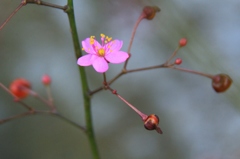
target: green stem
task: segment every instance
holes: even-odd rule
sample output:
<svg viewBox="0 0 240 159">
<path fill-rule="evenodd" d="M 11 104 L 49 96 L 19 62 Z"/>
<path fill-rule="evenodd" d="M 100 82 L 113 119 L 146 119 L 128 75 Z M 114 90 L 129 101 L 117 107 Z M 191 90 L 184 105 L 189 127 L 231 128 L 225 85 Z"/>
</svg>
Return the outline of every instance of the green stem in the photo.
<svg viewBox="0 0 240 159">
<path fill-rule="evenodd" d="M 88 96 L 89 89 L 86 75 L 85 70 L 83 67 L 79 67 L 79 71 L 81 80 L 82 88 L 84 103 L 85 117 L 86 127 L 86 131 L 90 144 L 92 152 L 94 159 L 98 159 L 100 158 L 96 142 L 94 133 L 92 119 L 91 104 L 91 100 L 89 94 Z M 73 0 L 68 0 L 68 7 L 66 10 L 67 15 L 68 15 L 73 41 L 75 53 L 77 60 L 82 54 L 81 49 L 78 37 L 76 26 L 74 12 L 73 4 Z"/>
</svg>

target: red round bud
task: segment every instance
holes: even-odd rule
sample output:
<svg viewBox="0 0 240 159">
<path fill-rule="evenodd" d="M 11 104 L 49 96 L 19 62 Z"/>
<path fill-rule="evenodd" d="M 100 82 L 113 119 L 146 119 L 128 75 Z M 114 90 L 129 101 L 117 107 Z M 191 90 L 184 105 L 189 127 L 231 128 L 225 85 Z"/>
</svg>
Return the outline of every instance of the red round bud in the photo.
<svg viewBox="0 0 240 159">
<path fill-rule="evenodd" d="M 42 80 L 41 78 L 43 84 L 46 85 L 50 85 L 51 83 L 51 77 L 48 75 L 46 74 L 42 76 Z"/>
<path fill-rule="evenodd" d="M 159 121 L 159 117 L 157 115 L 153 114 L 149 115 L 145 120 L 144 123 L 144 127 L 148 130 L 155 130 L 159 133 L 162 134 L 162 130 L 158 127 Z"/>
<path fill-rule="evenodd" d="M 179 46 L 182 47 L 186 45 L 187 43 L 187 39 L 185 38 L 181 38 L 179 41 Z"/>
<path fill-rule="evenodd" d="M 177 58 L 175 61 L 176 66 L 177 65 L 180 65 L 182 63 L 182 59 L 181 58 Z"/>
<path fill-rule="evenodd" d="M 114 94 L 117 94 L 117 91 L 116 90 L 112 90 L 113 95 Z"/>
<path fill-rule="evenodd" d="M 156 12 L 160 12 L 160 8 L 156 6 L 148 6 L 144 7 L 143 11 L 144 15 L 145 13 L 146 19 L 151 20 L 155 17 Z"/>
<path fill-rule="evenodd" d="M 19 78 L 17 79 L 16 79 L 10 84 L 9 89 L 12 94 L 13 94 L 17 97 L 22 99 L 23 98 L 27 97 L 29 94 L 31 87 L 31 85 L 29 81 L 23 78 Z"/>
<path fill-rule="evenodd" d="M 232 83 L 232 79 L 230 78 L 231 77 L 225 74 L 219 74 L 215 75 L 212 79 L 212 86 L 214 90 L 218 93 L 224 92 L 230 87 Z"/>
</svg>

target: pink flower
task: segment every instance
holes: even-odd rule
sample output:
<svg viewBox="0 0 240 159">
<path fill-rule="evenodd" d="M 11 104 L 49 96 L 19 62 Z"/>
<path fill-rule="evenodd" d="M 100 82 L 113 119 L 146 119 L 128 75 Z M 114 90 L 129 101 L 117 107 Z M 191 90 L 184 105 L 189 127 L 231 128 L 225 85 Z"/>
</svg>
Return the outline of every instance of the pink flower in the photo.
<svg viewBox="0 0 240 159">
<path fill-rule="evenodd" d="M 87 38 L 83 41 L 82 42 L 83 50 L 89 54 L 83 56 L 78 59 L 77 64 L 81 66 L 88 66 L 92 65 L 97 72 L 102 73 L 106 72 L 108 69 L 108 63 L 112 63 L 117 64 L 126 61 L 129 56 L 129 54 L 120 50 L 122 46 L 123 42 L 117 39 L 112 41 L 112 38 L 108 37 L 103 34 L 101 34 L 101 38 L 102 44 L 95 40 L 95 36 L 91 36 L 90 38 Z"/>
</svg>

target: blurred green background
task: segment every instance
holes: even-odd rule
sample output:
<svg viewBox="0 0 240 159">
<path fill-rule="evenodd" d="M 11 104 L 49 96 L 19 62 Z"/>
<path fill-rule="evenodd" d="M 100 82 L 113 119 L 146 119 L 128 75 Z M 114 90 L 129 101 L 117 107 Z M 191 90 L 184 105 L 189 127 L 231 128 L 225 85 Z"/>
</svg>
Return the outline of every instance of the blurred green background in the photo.
<svg viewBox="0 0 240 159">
<path fill-rule="evenodd" d="M 189 41 L 187 46 L 181 49 L 177 57 L 181 57 L 183 61 L 182 67 L 213 74 L 226 73 L 232 77 L 234 84 L 225 94 L 216 94 L 211 87 L 211 81 L 203 77 L 167 69 L 152 70 L 125 75 L 112 85 L 126 99 L 146 114 L 156 113 L 161 119 L 160 126 L 165 134 L 160 135 L 153 131 L 148 131 L 144 129 L 141 119 L 120 100 L 107 91 L 103 91 L 93 96 L 92 101 L 93 118 L 97 141 L 102 159 L 225 159 L 240 159 L 240 123 L 239 106 L 240 102 L 239 93 L 239 64 L 240 54 L 239 50 L 240 32 L 240 1 L 236 0 L 198 0 L 194 1 L 168 0 L 81 0 L 75 1 L 75 11 L 80 41 L 94 34 L 97 38 L 102 33 L 124 41 L 123 50 L 126 51 L 134 24 L 141 12 L 143 7 L 147 5 L 158 5 L 162 11 L 151 21 L 143 20 L 139 27 L 133 43 L 132 56 L 128 68 L 135 68 L 156 65 L 165 61 L 171 54 L 177 45 L 180 38 L 186 37 Z M 41 76 L 46 73 L 52 77 L 52 90 L 55 104 L 63 115 L 80 124 L 84 124 L 84 114 L 82 96 L 79 75 L 73 48 L 67 16 L 63 11 L 46 7 L 28 4 L 20 10 L 0 32 L 0 82 L 7 85 L 16 78 L 23 77 L 31 81 L 34 90 L 46 97 L 44 88 L 41 83 Z M 36 115 L 27 117 L 9 122 L 0 126 L 0 159 L 88 159 L 92 157 L 87 138 L 84 133 L 72 126 L 56 118 L 49 116 Z M 0 88 L 0 119 L 25 111 L 18 103 L 13 102 L 12 97 Z M 0 24 L 4 21 L 19 4 L 21 0 L 0 0 Z M 86 67 L 91 90 L 102 84 L 102 76 L 94 71 L 92 67 Z M 106 75 L 109 79 L 115 76 L 121 69 L 122 65 L 112 65 Z M 24 101 L 35 108 L 46 108 L 43 104 L 30 97 Z M 48 2 L 65 5 L 67 0 L 49 0 Z"/>
</svg>

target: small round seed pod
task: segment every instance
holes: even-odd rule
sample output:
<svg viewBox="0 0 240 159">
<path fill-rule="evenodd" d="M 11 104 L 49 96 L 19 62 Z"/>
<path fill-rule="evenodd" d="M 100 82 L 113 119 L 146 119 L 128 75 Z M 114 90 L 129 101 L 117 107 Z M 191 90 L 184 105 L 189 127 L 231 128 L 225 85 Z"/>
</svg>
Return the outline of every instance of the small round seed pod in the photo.
<svg viewBox="0 0 240 159">
<path fill-rule="evenodd" d="M 231 77 L 225 74 L 219 74 L 215 75 L 212 79 L 212 86 L 214 90 L 218 93 L 224 92 L 230 87 L 232 83 L 232 79 L 230 78 Z"/>
<path fill-rule="evenodd" d="M 159 121 L 159 117 L 157 115 L 153 114 L 152 114 L 148 116 L 144 122 L 144 127 L 148 130 L 155 130 L 159 133 L 162 134 L 162 130 L 158 127 Z"/>
<path fill-rule="evenodd" d="M 143 12 L 146 16 L 146 19 L 151 20 L 155 17 L 156 12 L 160 12 L 160 8 L 156 6 L 146 6 L 147 7 L 144 7 Z"/>
</svg>

